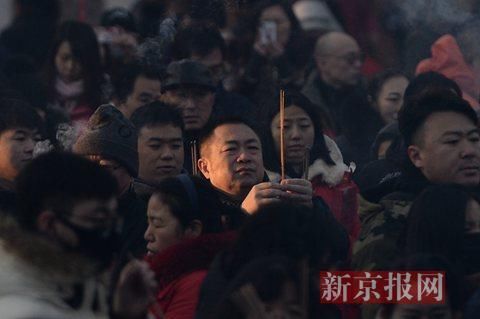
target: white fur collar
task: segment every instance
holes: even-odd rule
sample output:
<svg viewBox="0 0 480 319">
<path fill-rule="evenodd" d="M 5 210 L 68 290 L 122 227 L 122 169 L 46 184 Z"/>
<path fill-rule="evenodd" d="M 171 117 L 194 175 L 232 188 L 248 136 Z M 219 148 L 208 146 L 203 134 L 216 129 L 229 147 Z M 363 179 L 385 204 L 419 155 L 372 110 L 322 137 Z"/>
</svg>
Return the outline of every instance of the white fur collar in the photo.
<svg viewBox="0 0 480 319">
<path fill-rule="evenodd" d="M 317 176 L 321 175 L 323 182 L 332 187 L 338 185 L 342 180 L 345 172 L 351 171 L 353 172 L 355 168 L 355 164 L 352 162 L 348 167 L 343 161 L 343 157 L 338 147 L 334 141 L 328 136 L 324 135 L 324 137 L 330 156 L 336 165 L 330 165 L 326 163 L 323 159 L 317 159 L 310 165 L 309 170 L 308 179 L 311 180 Z M 265 170 L 270 180 L 274 182 L 280 182 L 280 174 L 271 171 Z"/>
</svg>

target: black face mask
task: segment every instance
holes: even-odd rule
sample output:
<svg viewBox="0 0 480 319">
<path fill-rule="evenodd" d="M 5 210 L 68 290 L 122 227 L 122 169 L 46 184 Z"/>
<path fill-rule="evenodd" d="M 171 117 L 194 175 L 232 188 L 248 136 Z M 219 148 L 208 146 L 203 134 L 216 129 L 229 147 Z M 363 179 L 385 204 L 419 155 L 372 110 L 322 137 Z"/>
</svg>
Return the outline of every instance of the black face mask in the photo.
<svg viewBox="0 0 480 319">
<path fill-rule="evenodd" d="M 72 223 L 64 218 L 60 218 L 61 222 L 74 231 L 78 239 L 78 244 L 74 247 L 70 246 L 67 248 L 71 251 L 77 252 L 89 258 L 98 263 L 102 270 L 111 265 L 114 256 L 118 249 L 118 235 L 114 227 L 108 228 L 86 229 Z"/>
<path fill-rule="evenodd" d="M 463 248 L 461 252 L 461 256 L 463 263 L 464 268 L 467 275 L 480 272 L 480 234 L 466 234 L 464 237 L 464 241 Z"/>
</svg>

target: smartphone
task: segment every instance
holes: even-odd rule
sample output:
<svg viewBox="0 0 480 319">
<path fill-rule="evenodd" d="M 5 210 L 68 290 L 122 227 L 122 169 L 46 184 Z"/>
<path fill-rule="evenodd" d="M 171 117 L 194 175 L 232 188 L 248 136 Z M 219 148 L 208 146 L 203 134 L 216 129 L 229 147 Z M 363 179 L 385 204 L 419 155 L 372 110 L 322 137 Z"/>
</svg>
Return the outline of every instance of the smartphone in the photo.
<svg viewBox="0 0 480 319">
<path fill-rule="evenodd" d="M 263 45 L 274 43 L 277 41 L 277 25 L 275 21 L 268 20 L 261 22 L 260 31 L 260 40 Z"/>
</svg>

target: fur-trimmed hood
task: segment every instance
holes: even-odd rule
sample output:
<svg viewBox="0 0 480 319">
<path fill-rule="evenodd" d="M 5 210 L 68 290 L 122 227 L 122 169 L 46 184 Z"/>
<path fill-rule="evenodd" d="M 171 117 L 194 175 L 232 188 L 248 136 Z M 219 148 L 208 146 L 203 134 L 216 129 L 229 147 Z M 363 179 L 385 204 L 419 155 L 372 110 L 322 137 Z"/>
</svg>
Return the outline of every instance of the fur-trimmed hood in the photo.
<svg viewBox="0 0 480 319">
<path fill-rule="evenodd" d="M 72 253 L 67 253 L 46 237 L 21 229 L 13 218 L 1 215 L 0 220 L 0 310 L 3 318 L 31 318 L 35 317 L 50 318 L 101 318 L 106 317 L 108 309 L 107 304 L 107 289 L 102 279 L 97 276 L 97 268 L 88 259 Z M 97 311 L 93 311 L 94 304 L 98 306 Z M 81 287 L 81 291 L 75 289 Z"/>
<path fill-rule="evenodd" d="M 324 135 L 325 142 L 331 158 L 334 161 L 335 165 L 330 165 L 326 163 L 323 159 L 317 159 L 310 165 L 309 169 L 308 180 L 312 180 L 318 176 L 322 176 L 322 181 L 328 185 L 332 187 L 338 185 L 342 180 L 346 172 L 350 171 L 355 169 L 355 165 L 352 161 L 349 168 L 343 161 L 343 157 L 340 150 L 336 144 L 331 138 L 326 135 Z M 270 171 L 266 170 L 270 181 L 276 182 L 280 182 L 280 174 Z"/>
<path fill-rule="evenodd" d="M 91 260 L 76 253 L 68 252 L 64 251 L 58 244 L 41 234 L 25 230 L 20 227 L 13 217 L 2 215 L 0 218 L 0 238 L 3 249 L 9 254 L 28 264 L 33 268 L 38 270 L 43 276 L 47 276 L 56 281 L 61 282 L 80 282 L 97 275 L 97 267 Z"/>
<path fill-rule="evenodd" d="M 228 233 L 211 234 L 203 235 L 197 238 L 183 241 L 155 255 L 145 257 L 146 261 L 149 262 L 151 269 L 155 272 L 159 290 L 161 290 L 173 281 L 184 275 L 194 271 L 203 270 L 207 270 L 216 255 L 220 252 L 230 247 L 233 243 L 236 237 L 236 232 L 226 232 Z"/>
</svg>

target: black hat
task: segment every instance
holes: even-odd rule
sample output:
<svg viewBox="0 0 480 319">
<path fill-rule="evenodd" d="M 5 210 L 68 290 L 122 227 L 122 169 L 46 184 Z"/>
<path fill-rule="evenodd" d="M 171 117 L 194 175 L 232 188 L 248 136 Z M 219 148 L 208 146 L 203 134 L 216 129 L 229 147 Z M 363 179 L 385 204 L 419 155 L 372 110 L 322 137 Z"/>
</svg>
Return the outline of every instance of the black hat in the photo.
<svg viewBox="0 0 480 319">
<path fill-rule="evenodd" d="M 139 161 L 137 149 L 137 134 L 134 126 L 118 109 L 111 105 L 101 105 L 89 119 L 86 130 L 78 139 L 73 148 L 75 153 L 83 155 L 97 155 L 112 159 L 118 162 L 126 168 L 133 177 L 138 176 L 138 171 Z"/>
<path fill-rule="evenodd" d="M 106 27 L 110 27 L 119 26 L 126 30 L 130 32 L 136 32 L 136 23 L 134 18 L 131 12 L 124 8 L 118 7 L 104 12 L 101 18 L 101 26 Z"/>
<path fill-rule="evenodd" d="M 166 77 L 162 86 L 165 91 L 179 86 L 198 86 L 206 88 L 213 91 L 216 89 L 212 76 L 208 68 L 204 65 L 198 62 L 184 59 L 180 61 L 176 61 L 169 64 L 166 71 Z"/>
</svg>

